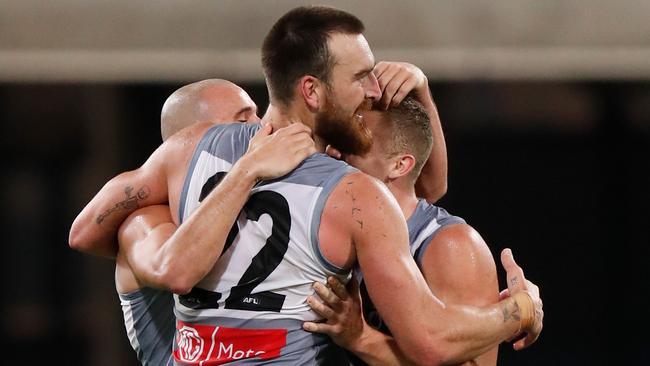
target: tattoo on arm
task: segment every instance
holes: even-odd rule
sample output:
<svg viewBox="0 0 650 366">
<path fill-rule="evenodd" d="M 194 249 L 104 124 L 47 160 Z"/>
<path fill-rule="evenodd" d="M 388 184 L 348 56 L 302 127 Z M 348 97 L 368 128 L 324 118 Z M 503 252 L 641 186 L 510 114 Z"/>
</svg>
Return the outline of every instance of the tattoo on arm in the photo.
<svg viewBox="0 0 650 366">
<path fill-rule="evenodd" d="M 516 286 L 519 282 L 519 280 L 517 276 L 510 278 L 510 282 L 512 286 Z"/>
<path fill-rule="evenodd" d="M 503 308 L 503 313 L 504 323 L 511 319 L 518 321 L 520 321 L 521 317 L 520 316 L 520 310 L 518 304 L 514 301 L 509 305 L 507 302 Z"/>
<path fill-rule="evenodd" d="M 147 198 L 150 194 L 150 188 L 145 185 L 139 189 L 135 195 L 133 195 L 133 187 L 129 186 L 126 186 L 124 191 L 126 198 L 123 200 L 115 204 L 114 206 L 98 216 L 95 222 L 99 225 L 109 216 L 113 213 L 120 210 L 129 211 L 135 211 L 139 206 L 138 202 Z"/>
</svg>

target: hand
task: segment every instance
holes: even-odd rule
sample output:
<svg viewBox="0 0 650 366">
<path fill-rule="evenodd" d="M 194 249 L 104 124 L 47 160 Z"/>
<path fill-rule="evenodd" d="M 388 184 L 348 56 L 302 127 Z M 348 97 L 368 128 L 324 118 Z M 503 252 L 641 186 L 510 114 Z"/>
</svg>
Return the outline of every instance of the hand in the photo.
<svg viewBox="0 0 650 366">
<path fill-rule="evenodd" d="M 328 287 L 320 283 L 315 283 L 314 288 L 316 292 L 323 301 L 323 304 L 312 296 L 307 297 L 307 301 L 310 307 L 318 314 L 325 318 L 325 322 L 320 323 L 310 322 L 306 322 L 302 325 L 304 329 L 311 332 L 322 333 L 330 336 L 335 343 L 344 348 L 351 350 L 355 350 L 355 342 L 359 341 L 364 330 L 365 324 L 362 313 L 359 290 L 359 286 L 355 279 L 351 279 L 348 285 L 348 289 L 334 277 L 328 277 Z"/>
<path fill-rule="evenodd" d="M 419 68 L 412 64 L 403 62 L 390 62 L 382 61 L 377 64 L 373 71 L 375 74 L 382 92 L 382 96 L 379 102 L 380 107 L 387 109 L 391 106 L 398 106 L 410 91 L 415 90 L 417 98 L 422 104 L 426 104 L 427 100 L 431 100 L 427 79 L 423 72 Z"/>
<path fill-rule="evenodd" d="M 301 123 L 294 123 L 290 125 L 272 132 L 272 127 L 268 124 L 262 127 L 251 140 L 246 154 L 240 159 L 254 175 L 256 179 L 261 180 L 276 178 L 285 175 L 294 169 L 306 158 L 316 152 L 315 144 L 311 136 L 311 131 L 308 127 Z"/>
<path fill-rule="evenodd" d="M 506 248 L 501 252 L 501 261 L 503 266 L 506 271 L 506 275 L 508 288 L 502 291 L 499 296 L 499 301 L 519 292 L 526 292 L 530 297 L 532 301 L 533 311 L 533 318 L 529 326 L 522 328 L 522 332 L 526 333 L 525 337 L 515 342 L 513 346 L 514 350 L 520 350 L 526 348 L 536 341 L 543 328 L 543 303 L 540 297 L 538 286 L 525 278 L 523 271 L 520 266 L 516 263 L 510 249 Z"/>
</svg>

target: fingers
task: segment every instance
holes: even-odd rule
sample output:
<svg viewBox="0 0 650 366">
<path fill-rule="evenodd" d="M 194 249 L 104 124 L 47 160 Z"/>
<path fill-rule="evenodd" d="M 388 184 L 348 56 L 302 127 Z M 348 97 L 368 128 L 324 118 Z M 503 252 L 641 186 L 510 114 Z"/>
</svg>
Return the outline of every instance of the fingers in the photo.
<svg viewBox="0 0 650 366">
<path fill-rule="evenodd" d="M 318 282 L 313 285 L 314 290 L 327 306 L 332 307 L 339 308 L 341 304 L 341 298 L 336 293 L 326 286 Z"/>
<path fill-rule="evenodd" d="M 501 253 L 501 262 L 503 266 L 506 271 L 513 268 L 517 265 L 514 259 L 512 252 L 510 248 L 505 248 Z"/>
<path fill-rule="evenodd" d="M 381 101 L 381 105 L 387 109 L 391 106 L 395 106 L 395 97 L 399 90 L 403 89 L 406 85 L 407 81 L 412 75 L 408 73 L 404 72 L 400 72 L 395 74 L 385 87 L 385 90 L 382 95 Z M 402 91 L 405 96 L 407 92 Z M 401 98 L 399 101 L 401 102 Z"/>
<path fill-rule="evenodd" d="M 267 125 L 262 125 L 262 126 L 255 134 L 252 138 L 250 142 L 250 146 L 253 147 L 267 136 L 269 136 L 272 132 L 272 126 L 269 124 L 265 124 Z"/>
<path fill-rule="evenodd" d="M 518 291 L 526 289 L 526 280 L 522 269 L 518 266 L 513 257 L 512 252 L 508 247 L 502 251 L 501 256 L 501 261 L 503 266 L 506 271 L 508 289 L 509 289 L 511 294 Z"/>
<path fill-rule="evenodd" d="M 307 298 L 307 303 L 313 311 L 317 313 L 319 315 L 325 318 L 326 320 L 332 318 L 335 314 L 335 312 L 328 306 L 315 299 L 312 295 Z"/>
<path fill-rule="evenodd" d="M 350 297 L 346 288 L 336 277 L 332 276 L 331 276 L 329 277 L 328 278 L 328 283 L 334 294 L 335 295 L 336 295 L 339 300 L 345 301 Z"/>
<path fill-rule="evenodd" d="M 382 92 L 382 96 L 379 102 L 380 106 L 387 109 L 391 106 L 396 106 L 413 90 L 419 91 L 419 93 L 424 93 L 420 88 L 428 88 L 427 79 L 423 72 L 418 68 L 412 64 L 401 62 L 379 62 L 373 71 L 376 76 Z"/>
<path fill-rule="evenodd" d="M 539 335 L 539 333 L 529 333 L 523 338 L 517 341 L 513 344 L 513 348 L 518 351 L 528 347 L 534 343 L 537 339 Z"/>
<path fill-rule="evenodd" d="M 400 76 L 399 80 L 396 81 L 395 78 L 399 71 L 396 67 L 388 67 L 381 75 L 377 77 L 378 81 L 382 94 L 379 104 L 383 107 L 388 107 L 389 103 L 392 98 L 397 87 L 403 83 L 403 75 Z M 392 90 L 392 94 L 388 95 L 389 90 Z M 392 85 L 396 83 L 400 84 L 398 86 Z"/>
<path fill-rule="evenodd" d="M 332 336 L 334 332 L 333 326 L 326 323 L 304 322 L 303 325 L 303 329 L 310 332 L 316 333 L 320 333 Z"/>
<path fill-rule="evenodd" d="M 399 88 L 395 93 L 391 101 L 391 106 L 395 106 L 399 105 L 408 94 L 412 90 L 413 90 L 417 83 L 417 80 L 413 78 L 410 78 L 405 80 L 405 81 Z"/>
</svg>

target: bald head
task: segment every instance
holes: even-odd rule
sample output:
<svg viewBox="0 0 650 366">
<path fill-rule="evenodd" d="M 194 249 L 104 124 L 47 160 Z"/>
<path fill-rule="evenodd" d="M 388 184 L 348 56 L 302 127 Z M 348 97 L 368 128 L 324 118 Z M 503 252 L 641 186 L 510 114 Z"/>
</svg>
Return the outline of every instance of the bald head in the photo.
<svg viewBox="0 0 650 366">
<path fill-rule="evenodd" d="M 258 121 L 256 105 L 245 91 L 233 83 L 222 79 L 207 79 L 181 87 L 169 96 L 163 106 L 161 114 L 161 132 L 163 141 L 181 129 L 198 122 L 228 123 L 237 121 L 244 122 Z"/>
</svg>

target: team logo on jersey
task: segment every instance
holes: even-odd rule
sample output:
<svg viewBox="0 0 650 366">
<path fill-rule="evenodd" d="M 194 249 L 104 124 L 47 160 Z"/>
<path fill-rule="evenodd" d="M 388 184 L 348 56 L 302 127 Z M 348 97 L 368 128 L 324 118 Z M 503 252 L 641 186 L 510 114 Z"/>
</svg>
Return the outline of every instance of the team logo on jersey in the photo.
<svg viewBox="0 0 650 366">
<path fill-rule="evenodd" d="M 188 362 L 192 362 L 197 361 L 203 350 L 204 341 L 203 340 L 196 329 L 188 326 L 183 326 L 179 329 L 177 329 L 177 335 L 176 342 L 178 347 L 177 354 L 181 361 Z"/>
<path fill-rule="evenodd" d="M 213 366 L 243 359 L 253 359 L 266 360 L 275 358 L 280 356 L 282 350 L 286 345 L 287 329 L 251 329 L 229 328 L 221 326 L 194 324 L 190 324 L 177 320 L 177 348 L 174 352 L 175 359 L 186 364 L 194 365 Z"/>
</svg>

